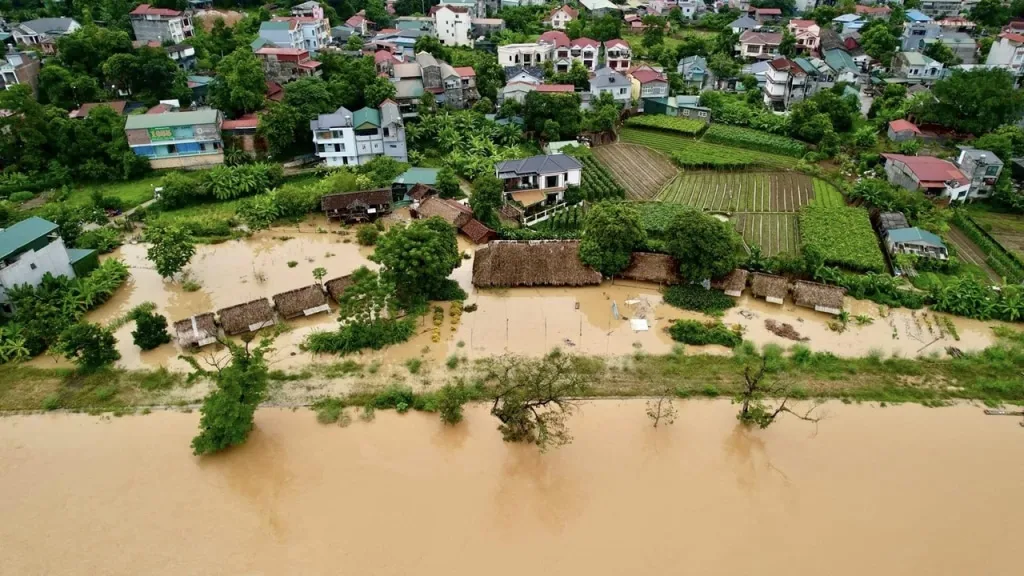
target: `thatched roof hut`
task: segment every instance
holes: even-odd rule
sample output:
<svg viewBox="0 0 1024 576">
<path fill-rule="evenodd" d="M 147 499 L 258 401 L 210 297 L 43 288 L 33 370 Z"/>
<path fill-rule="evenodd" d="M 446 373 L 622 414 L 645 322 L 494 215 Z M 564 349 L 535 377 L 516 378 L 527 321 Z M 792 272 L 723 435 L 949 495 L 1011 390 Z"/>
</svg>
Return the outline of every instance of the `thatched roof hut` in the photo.
<svg viewBox="0 0 1024 576">
<path fill-rule="evenodd" d="M 431 196 L 422 201 L 419 206 L 412 210 L 413 216 L 419 218 L 439 217 L 447 222 L 456 228 L 460 228 L 467 223 L 473 218 L 472 210 L 467 206 L 453 200 L 440 198 L 435 196 Z"/>
<path fill-rule="evenodd" d="M 351 275 L 347 275 L 329 280 L 323 285 L 327 291 L 330 298 L 337 302 L 340 297 L 344 292 L 347 287 L 353 283 Z"/>
<path fill-rule="evenodd" d="M 216 342 L 218 332 L 213 313 L 204 313 L 177 321 L 173 325 L 179 345 L 184 348 L 202 347 Z"/>
<path fill-rule="evenodd" d="M 435 196 L 438 194 L 437 190 L 430 186 L 422 183 L 417 183 L 407 192 L 407 196 L 415 201 L 421 201 L 430 196 Z"/>
<path fill-rule="evenodd" d="M 631 280 L 661 284 L 677 284 L 681 280 L 678 273 L 679 266 L 675 259 L 666 254 L 635 252 L 631 256 L 630 264 L 618 275 L 622 278 Z"/>
<path fill-rule="evenodd" d="M 779 276 L 761 273 L 754 273 L 751 283 L 751 291 L 754 296 L 765 298 L 769 302 L 777 304 L 782 304 L 789 289 L 789 283 L 786 278 Z"/>
<path fill-rule="evenodd" d="M 840 314 L 844 304 L 845 288 L 806 281 L 796 281 L 793 290 L 794 302 L 799 306 L 809 307 L 815 310 L 836 315 Z"/>
<path fill-rule="evenodd" d="M 579 286 L 600 284 L 602 277 L 599 272 L 584 265 L 578 257 L 579 241 L 492 241 L 488 245 L 477 250 L 473 267 L 473 285 L 480 287 L 557 286 Z"/>
<path fill-rule="evenodd" d="M 236 335 L 256 331 L 262 328 L 271 326 L 275 323 L 274 316 L 274 311 L 269 301 L 263 297 L 249 302 L 228 307 L 217 311 L 219 322 L 226 335 Z"/>
<path fill-rule="evenodd" d="M 322 312 L 329 312 L 329 307 L 326 296 L 319 285 L 315 284 L 278 294 L 273 296 L 274 305 L 280 315 L 286 320 L 300 316 L 308 316 Z"/>
<path fill-rule="evenodd" d="M 716 279 L 711 282 L 711 288 L 721 290 L 727 295 L 735 297 L 739 297 L 745 288 L 749 274 L 747 270 L 737 268 L 720 278 Z"/>
<path fill-rule="evenodd" d="M 461 227 L 460 231 L 468 237 L 475 244 L 482 244 L 497 239 L 498 236 L 496 232 L 474 218 L 470 220 Z"/>
</svg>

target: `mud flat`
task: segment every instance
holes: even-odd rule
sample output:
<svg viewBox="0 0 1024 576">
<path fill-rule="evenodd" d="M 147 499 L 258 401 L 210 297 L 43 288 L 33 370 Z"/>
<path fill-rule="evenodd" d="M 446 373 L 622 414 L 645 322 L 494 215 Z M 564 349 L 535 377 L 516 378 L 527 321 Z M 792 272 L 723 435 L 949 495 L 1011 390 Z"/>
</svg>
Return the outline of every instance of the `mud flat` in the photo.
<svg viewBox="0 0 1024 576">
<path fill-rule="evenodd" d="M 188 449 L 199 415 L 163 411 L 146 416 L 103 419 L 80 414 L 0 417 L 0 573 L 20 575 L 111 574 L 329 574 L 401 575 L 468 574 L 520 575 L 528 571 L 592 576 L 641 573 L 806 575 L 1019 574 L 1018 550 L 1022 536 L 1024 460 L 1015 457 L 1024 438 L 1015 419 L 982 416 L 980 408 L 965 405 L 936 409 L 910 405 L 884 408 L 829 403 L 821 407 L 829 416 L 816 427 L 787 418 L 764 432 L 739 428 L 728 401 L 679 401 L 680 415 L 674 426 L 651 429 L 641 401 L 591 401 L 570 421 L 575 443 L 542 455 L 533 447 L 504 444 L 484 406 L 471 407 L 463 424 L 445 429 L 435 415 L 380 412 L 372 424 L 355 420 L 348 428 L 318 425 L 310 411 L 260 410 L 254 434 L 247 445 L 214 458 L 196 459 Z"/>
</svg>

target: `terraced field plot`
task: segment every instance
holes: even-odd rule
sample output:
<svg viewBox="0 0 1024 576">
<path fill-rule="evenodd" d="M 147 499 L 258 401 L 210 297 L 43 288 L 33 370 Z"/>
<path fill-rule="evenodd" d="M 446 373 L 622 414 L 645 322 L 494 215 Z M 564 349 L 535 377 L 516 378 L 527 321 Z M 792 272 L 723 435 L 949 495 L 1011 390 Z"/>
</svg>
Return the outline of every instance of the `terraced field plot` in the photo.
<svg viewBox="0 0 1024 576">
<path fill-rule="evenodd" d="M 703 210 L 733 212 L 795 212 L 801 207 L 811 202 L 815 198 L 814 182 L 811 177 L 800 174 L 777 172 L 760 173 L 756 172 L 735 173 L 712 171 L 687 172 L 678 176 L 665 188 L 660 197 L 664 201 L 683 204 Z"/>
<path fill-rule="evenodd" d="M 993 237 L 1007 250 L 1014 253 L 1020 258 L 1024 258 L 1024 217 L 1014 214 L 1008 214 L 986 211 L 979 208 L 970 210 L 970 214 L 979 225 Z"/>
<path fill-rule="evenodd" d="M 799 252 L 799 233 L 798 218 L 796 214 L 771 213 L 738 213 L 732 218 L 736 229 L 748 244 L 760 246 L 763 254 L 769 256 L 781 253 L 788 253 L 795 254 Z"/>
<path fill-rule="evenodd" d="M 695 162 L 705 158 L 709 162 L 726 159 L 750 166 L 762 166 L 774 168 L 790 168 L 798 162 L 797 158 L 749 150 L 706 142 L 692 138 L 660 131 L 624 127 L 620 133 L 620 142 L 643 145 L 668 154 L 679 154 Z"/>
<path fill-rule="evenodd" d="M 616 143 L 604 146 L 595 147 L 592 152 L 602 164 L 613 172 L 616 180 L 625 187 L 629 198 L 639 200 L 653 199 L 665 185 L 678 171 L 667 157 L 647 147 L 629 144 Z"/>
</svg>

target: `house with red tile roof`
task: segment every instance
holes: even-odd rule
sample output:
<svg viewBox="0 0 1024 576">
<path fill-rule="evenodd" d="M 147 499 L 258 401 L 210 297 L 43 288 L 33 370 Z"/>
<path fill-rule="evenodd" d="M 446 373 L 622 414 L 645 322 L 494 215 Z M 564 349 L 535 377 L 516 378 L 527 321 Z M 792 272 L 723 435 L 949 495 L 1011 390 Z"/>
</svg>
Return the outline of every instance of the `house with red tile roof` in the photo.
<svg viewBox="0 0 1024 576">
<path fill-rule="evenodd" d="M 904 119 L 900 119 L 889 122 L 888 126 L 887 135 L 890 141 L 897 142 L 901 142 L 918 138 L 921 133 L 920 129 L 914 124 Z"/>
<path fill-rule="evenodd" d="M 579 16 L 579 12 L 568 5 L 563 5 L 552 10 L 544 20 L 543 24 L 551 27 L 557 30 L 562 30 L 566 29 L 569 22 L 576 20 Z"/>
<path fill-rule="evenodd" d="M 740 57 L 745 58 L 763 60 L 768 60 L 776 57 L 783 37 L 784 36 L 780 33 L 749 30 L 742 33 L 736 48 Z"/>
<path fill-rule="evenodd" d="M 764 104 L 770 108 L 777 110 L 787 110 L 793 103 L 801 101 L 807 97 L 811 86 L 807 73 L 796 63 L 786 58 L 776 58 L 769 62 L 765 74 L 765 83 L 762 89 Z"/>
<path fill-rule="evenodd" d="M 881 154 L 885 161 L 885 171 L 889 182 L 912 191 L 920 190 L 931 196 L 953 200 L 962 200 L 966 198 L 970 188 L 971 182 L 952 162 L 929 156 L 910 156 L 898 154 Z"/>
<path fill-rule="evenodd" d="M 631 90 L 632 100 L 642 103 L 642 98 L 660 98 L 667 97 L 669 92 L 669 86 L 667 76 L 660 71 L 647 65 L 643 65 L 632 68 L 627 71 L 627 78 L 629 78 L 632 86 Z"/>
<path fill-rule="evenodd" d="M 629 43 L 621 39 L 613 39 L 604 42 L 606 66 L 614 70 L 627 71 L 631 66 L 632 51 Z"/>
<path fill-rule="evenodd" d="M 1004 31 L 997 38 L 991 47 L 986 60 L 986 65 L 1003 67 L 1016 76 L 1024 76 L 1024 34 Z"/>
</svg>

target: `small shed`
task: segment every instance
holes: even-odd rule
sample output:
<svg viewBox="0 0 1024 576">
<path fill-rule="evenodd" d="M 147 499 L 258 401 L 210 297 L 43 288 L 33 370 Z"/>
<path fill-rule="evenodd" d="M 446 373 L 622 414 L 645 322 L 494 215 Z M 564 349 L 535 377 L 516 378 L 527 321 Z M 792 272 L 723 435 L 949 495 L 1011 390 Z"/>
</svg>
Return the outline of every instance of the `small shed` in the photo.
<svg viewBox="0 0 1024 576">
<path fill-rule="evenodd" d="M 213 313 L 204 313 L 174 322 L 174 328 L 179 345 L 183 348 L 198 348 L 217 342 L 217 328 Z"/>
<path fill-rule="evenodd" d="M 274 305 L 280 315 L 285 319 L 290 319 L 301 316 L 309 316 L 323 312 L 329 312 L 330 308 L 323 290 L 316 284 L 278 294 L 273 296 Z"/>
<path fill-rule="evenodd" d="M 779 276 L 761 273 L 754 273 L 751 282 L 751 292 L 756 297 L 764 297 L 768 302 L 782 305 L 789 288 L 789 284 L 786 278 Z"/>
<path fill-rule="evenodd" d="M 905 216 L 902 212 L 878 212 L 876 219 L 876 226 L 880 233 L 884 234 L 891 230 L 911 228 Z"/>
<path fill-rule="evenodd" d="M 888 125 L 887 137 L 894 142 L 902 142 L 917 139 L 921 134 L 919 128 L 913 123 L 903 119 L 891 121 Z"/>
<path fill-rule="evenodd" d="M 742 292 L 746 287 L 749 271 L 738 268 L 719 278 L 711 282 L 712 289 L 722 290 L 727 296 L 737 297 L 741 296 Z"/>
<path fill-rule="evenodd" d="M 491 241 L 487 246 L 478 249 L 474 260 L 472 282 L 477 287 L 568 286 L 599 285 L 603 276 L 597 271 L 583 264 L 578 257 L 579 241 L 561 240 L 521 241 L 499 241 Z"/>
<path fill-rule="evenodd" d="M 431 186 L 425 184 L 417 183 L 409 189 L 407 195 L 413 202 L 422 202 L 425 198 L 438 195 L 438 191 Z"/>
<path fill-rule="evenodd" d="M 844 304 L 845 288 L 801 280 L 794 283 L 793 294 L 795 305 L 811 308 L 817 311 L 835 315 L 840 315 Z"/>
<path fill-rule="evenodd" d="M 681 280 L 678 273 L 679 266 L 676 260 L 670 256 L 665 254 L 638 252 L 633 252 L 629 265 L 618 275 L 624 279 L 661 284 L 678 284 Z"/>
<path fill-rule="evenodd" d="M 344 292 L 347 287 L 351 285 L 353 281 L 350 275 L 348 275 L 328 280 L 324 285 L 330 298 L 337 302 Z"/>
<path fill-rule="evenodd" d="M 370 221 L 391 212 L 391 190 L 387 188 L 325 195 L 321 199 L 321 208 L 329 219 L 334 218 L 349 222 L 355 222 Z"/>
<path fill-rule="evenodd" d="M 417 218 L 424 218 L 439 217 L 447 222 L 456 228 L 460 228 L 467 223 L 473 218 L 473 213 L 471 208 L 456 201 L 449 199 L 443 199 L 435 196 L 431 196 L 422 201 L 416 208 L 410 210 L 410 213 Z"/>
<path fill-rule="evenodd" d="M 273 326 L 275 322 L 274 311 L 269 301 L 264 298 L 260 298 L 249 302 L 228 307 L 217 311 L 217 315 L 220 324 L 226 334 L 232 336 L 257 331 L 266 327 Z"/>
<path fill-rule="evenodd" d="M 491 229 L 475 218 L 470 220 L 461 227 L 460 231 L 464 234 L 475 244 L 485 244 L 498 238 L 497 232 Z"/>
</svg>

